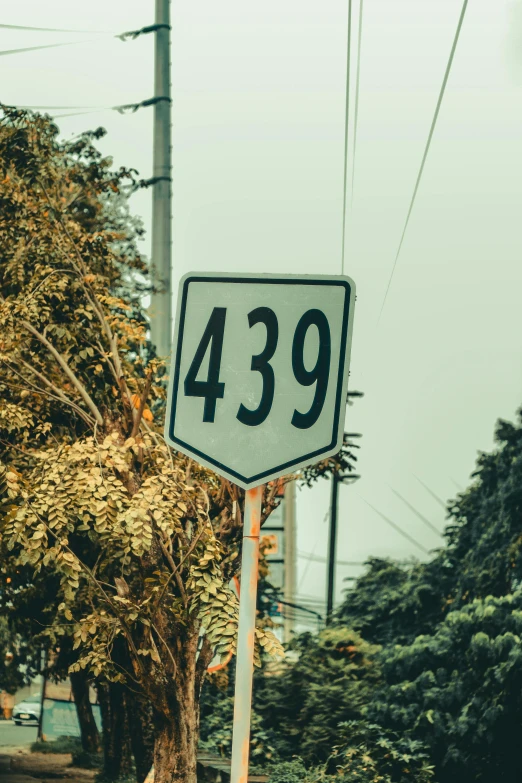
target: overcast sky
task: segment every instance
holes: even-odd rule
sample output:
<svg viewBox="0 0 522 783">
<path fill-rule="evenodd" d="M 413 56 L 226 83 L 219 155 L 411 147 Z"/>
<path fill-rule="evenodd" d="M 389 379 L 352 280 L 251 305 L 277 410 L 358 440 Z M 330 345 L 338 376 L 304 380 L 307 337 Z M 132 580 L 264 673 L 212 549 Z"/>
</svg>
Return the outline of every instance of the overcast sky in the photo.
<svg viewBox="0 0 522 783">
<path fill-rule="evenodd" d="M 521 212 L 522 170 L 522 0 L 471 0 L 422 185 L 382 318 L 378 318 L 461 7 L 460 0 L 365 0 L 361 57 L 361 85 L 353 204 L 348 216 L 346 271 L 358 285 L 350 385 L 366 395 L 348 411 L 347 429 L 363 433 L 360 457 L 361 481 L 340 493 L 339 559 L 361 561 L 370 555 L 404 557 L 426 555 L 391 528 L 367 503 L 385 514 L 428 550 L 442 542 L 392 491 L 398 492 L 442 531 L 445 511 L 416 478 L 445 500 L 467 485 L 479 449 L 490 449 L 496 418 L 511 418 L 522 401 Z M 172 7 L 173 153 L 174 179 L 174 277 L 195 270 L 340 274 L 341 268 L 342 169 L 346 43 L 346 0 L 268 0 L 258 4 L 228 0 L 176 0 Z M 0 29 L 0 50 L 74 41 L 76 45 L 0 57 L 1 101 L 21 105 L 109 107 L 153 96 L 153 36 L 124 44 L 110 35 L 42 33 Z M 0 23 L 121 32 L 153 23 L 154 3 L 141 0 L 48 0 L 22 0 L 3 5 Z M 64 137 L 102 124 L 109 131 L 101 146 L 118 164 L 136 167 L 144 178 L 152 174 L 152 110 L 146 109 L 124 117 L 111 110 L 59 119 Z M 301 493 L 298 499 L 299 551 L 326 556 L 328 484 Z M 300 596 L 324 597 L 324 564 L 299 559 Z M 134 208 L 150 227 L 150 191 L 134 196 Z M 341 596 L 342 577 L 356 574 L 359 568 L 341 567 L 336 592 Z"/>
</svg>

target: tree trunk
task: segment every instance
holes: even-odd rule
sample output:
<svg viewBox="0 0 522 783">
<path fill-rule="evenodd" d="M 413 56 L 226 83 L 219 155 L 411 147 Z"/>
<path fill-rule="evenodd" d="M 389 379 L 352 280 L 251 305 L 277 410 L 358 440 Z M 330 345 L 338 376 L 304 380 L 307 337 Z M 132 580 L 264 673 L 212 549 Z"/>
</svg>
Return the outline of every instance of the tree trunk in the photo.
<svg viewBox="0 0 522 783">
<path fill-rule="evenodd" d="M 115 780 L 130 773 L 132 769 L 132 764 L 129 729 L 124 697 L 124 687 L 119 683 L 108 683 L 99 686 L 98 691 L 102 716 L 104 761 L 103 776 L 109 780 Z"/>
<path fill-rule="evenodd" d="M 186 642 L 178 648 L 179 655 L 176 675 L 164 692 L 161 711 L 155 708 L 154 717 L 155 740 L 154 755 L 154 783 L 197 783 L 197 754 L 199 739 L 200 698 L 202 685 L 208 664 L 212 654 L 210 647 L 205 644 L 196 663 L 198 635 L 196 630 Z"/>
<path fill-rule="evenodd" d="M 151 769 L 154 757 L 154 736 L 153 713 L 150 702 L 142 698 L 138 698 L 127 689 L 125 696 L 126 709 L 129 723 L 130 741 L 136 769 L 136 775 L 138 783 L 143 783 Z"/>
<path fill-rule="evenodd" d="M 94 754 L 100 752 L 100 738 L 90 701 L 88 676 L 85 670 L 78 671 L 70 674 L 71 686 L 80 728 L 82 749 L 86 752 Z"/>
<path fill-rule="evenodd" d="M 154 777 L 154 783 L 197 783 L 197 766 L 198 724 L 197 717 L 192 710 L 180 710 L 179 719 L 174 721 L 165 721 L 162 716 L 155 720 Z"/>
</svg>

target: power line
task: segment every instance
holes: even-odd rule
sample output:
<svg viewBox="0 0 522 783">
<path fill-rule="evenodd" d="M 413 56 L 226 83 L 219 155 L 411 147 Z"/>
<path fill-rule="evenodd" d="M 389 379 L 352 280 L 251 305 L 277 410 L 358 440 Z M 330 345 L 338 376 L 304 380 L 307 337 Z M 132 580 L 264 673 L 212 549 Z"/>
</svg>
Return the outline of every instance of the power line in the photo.
<svg viewBox="0 0 522 783">
<path fill-rule="evenodd" d="M 58 43 L 47 45 L 43 45 L 28 47 L 14 49 L 4 50 L 0 51 L 0 56 L 4 56 L 23 53 L 33 51 L 52 48 L 55 48 L 88 42 L 86 41 L 76 41 L 72 42 L 68 42 Z"/>
<path fill-rule="evenodd" d="M 58 110 L 81 109 L 102 109 L 106 107 L 94 106 L 49 106 L 27 105 L 19 105 L 15 108 L 31 110 Z"/>
<path fill-rule="evenodd" d="M 413 474 L 416 479 L 434 499 L 446 512 L 447 510 L 447 506 L 445 502 L 437 495 L 417 476 Z"/>
<path fill-rule="evenodd" d="M 359 105 L 360 83 L 360 74 L 362 33 L 363 17 L 364 0 L 360 0 L 359 11 L 358 38 L 357 63 L 356 78 L 355 106 L 354 119 L 353 141 L 352 172 L 351 206 L 353 203 L 355 176 L 356 152 L 358 125 Z"/>
<path fill-rule="evenodd" d="M 130 112 L 135 113 L 138 109 L 151 106 L 163 101 L 170 101 L 169 97 L 158 96 L 153 98 L 144 100 L 140 102 L 136 103 L 112 106 L 87 107 L 75 106 L 65 106 L 61 107 L 55 106 L 37 106 L 33 105 L 13 106 L 9 108 L 18 108 L 28 110 L 34 110 L 49 111 L 61 109 L 82 109 L 82 111 L 53 115 L 53 118 L 65 117 L 96 113 L 107 111 L 116 111 L 121 114 L 129 113 Z"/>
<path fill-rule="evenodd" d="M 317 538 L 314 544 L 312 551 L 307 557 L 307 562 L 304 570 L 299 581 L 298 590 L 300 589 L 302 585 L 306 578 L 312 558 L 314 557 L 317 546 L 319 539 Z M 298 558 L 303 560 L 303 556 L 298 552 Z"/>
<path fill-rule="evenodd" d="M 426 554 L 430 554 L 429 550 L 428 550 L 415 539 L 411 536 L 398 525 L 377 509 L 360 495 L 359 495 L 366 504 L 385 521 L 397 532 L 410 542 L 420 549 Z"/>
<path fill-rule="evenodd" d="M 348 166 L 348 147 L 349 125 L 350 91 L 351 53 L 351 37 L 352 15 L 352 0 L 348 0 L 347 39 L 346 81 L 345 108 L 344 145 L 344 156 L 343 160 L 344 164 L 343 197 L 342 234 L 342 274 L 344 274 L 345 256 L 346 218 L 347 190 Z"/>
<path fill-rule="evenodd" d="M 28 27 L 13 25 L 0 24 L 0 28 L 6 29 L 29 30 L 45 32 L 52 32 L 93 34 L 97 35 L 101 34 L 112 35 L 125 43 L 129 39 L 134 40 L 143 34 L 147 34 L 165 28 L 170 30 L 170 26 L 165 24 L 155 24 L 146 26 L 139 30 L 131 31 L 120 34 L 114 34 L 113 32 L 103 31 L 71 30 L 47 28 Z M 85 41 L 72 41 L 60 43 L 19 48 L 0 51 L 0 56 L 19 54 L 27 52 L 73 45 L 90 42 L 90 40 Z"/>
<path fill-rule="evenodd" d="M 52 119 L 56 119 L 64 117 L 70 117 L 84 115 L 88 115 L 102 112 L 112 110 L 109 108 L 104 109 L 98 109 L 85 111 L 71 112 L 54 115 Z"/>
<path fill-rule="evenodd" d="M 111 34 L 111 32 L 107 31 L 86 30 L 51 28 L 34 27 L 30 26 L 13 25 L 0 23 L 0 28 L 5 29 L 17 30 L 45 32 L 68 33 L 91 34 Z"/>
<path fill-rule="evenodd" d="M 313 553 L 298 552 L 298 557 L 301 559 L 306 559 L 310 561 L 324 563 L 326 562 L 326 558 L 320 556 Z M 336 564 L 339 565 L 354 567 L 364 566 L 365 562 L 336 560 Z"/>
<path fill-rule="evenodd" d="M 401 494 L 391 487 L 390 486 L 391 491 L 418 517 L 424 524 L 436 534 L 442 538 L 442 533 L 425 517 L 405 498 Z"/>
<path fill-rule="evenodd" d="M 407 230 L 428 155 L 438 118 L 454 58 L 455 53 L 469 0 L 464 0 L 456 30 L 441 88 L 439 94 L 426 145 L 414 189 L 400 241 L 379 314 L 379 322 L 387 299 L 391 284 Z"/>
</svg>

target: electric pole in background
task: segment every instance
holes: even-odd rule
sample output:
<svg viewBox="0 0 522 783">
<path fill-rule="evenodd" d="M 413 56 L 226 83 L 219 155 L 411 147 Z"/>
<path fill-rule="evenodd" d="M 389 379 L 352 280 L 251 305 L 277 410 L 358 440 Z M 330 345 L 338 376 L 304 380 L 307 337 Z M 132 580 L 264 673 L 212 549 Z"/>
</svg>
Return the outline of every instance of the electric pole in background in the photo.
<svg viewBox="0 0 522 783">
<path fill-rule="evenodd" d="M 168 356 L 171 350 L 172 328 L 171 239 L 171 120 L 170 37 L 170 0 L 156 0 L 155 29 L 155 81 L 154 92 L 156 101 L 154 105 L 153 194 L 152 229 L 152 266 L 154 287 L 158 289 L 152 294 L 150 307 L 151 339 L 159 356 Z"/>
<path fill-rule="evenodd" d="M 341 480 L 336 472 L 331 479 L 331 498 L 330 523 L 328 549 L 327 597 L 327 623 L 331 622 L 334 604 L 335 582 L 336 554 L 337 529 L 338 511 L 338 488 Z"/>
<path fill-rule="evenodd" d="M 339 485 L 356 480 L 360 476 L 339 470 L 333 473 L 331 481 L 331 494 L 330 519 L 327 565 L 327 600 L 326 621 L 328 625 L 331 621 L 334 607 L 335 591 L 336 561 L 336 554 L 338 519 L 339 493 Z M 352 406 L 351 398 L 359 398 L 363 396 L 362 392 L 347 392 L 347 404 Z M 348 438 L 360 437 L 360 435 L 355 433 L 349 434 L 345 433 L 345 443 L 355 448 L 355 445 L 350 442 Z"/>
<path fill-rule="evenodd" d="M 284 503 L 284 600 L 289 603 L 295 602 L 296 597 L 296 561 L 297 557 L 296 534 L 296 485 L 294 480 L 286 485 Z M 285 615 L 283 632 L 285 644 L 291 640 L 294 627 L 294 622 L 291 614 L 286 610 Z"/>
</svg>

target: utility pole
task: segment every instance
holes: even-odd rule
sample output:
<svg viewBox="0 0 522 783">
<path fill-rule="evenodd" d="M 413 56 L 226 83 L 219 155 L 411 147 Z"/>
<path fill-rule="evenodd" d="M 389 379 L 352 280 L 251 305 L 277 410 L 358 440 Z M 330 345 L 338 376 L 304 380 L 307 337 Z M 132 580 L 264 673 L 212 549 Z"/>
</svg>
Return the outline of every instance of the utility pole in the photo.
<svg viewBox="0 0 522 783">
<path fill-rule="evenodd" d="M 334 603 L 335 583 L 336 553 L 337 525 L 338 519 L 338 490 L 339 484 L 342 480 L 336 472 L 332 475 L 331 488 L 330 530 L 329 531 L 328 556 L 327 601 L 327 614 L 326 621 L 328 625 L 331 621 Z"/>
<path fill-rule="evenodd" d="M 356 474 L 342 473 L 342 467 L 335 471 L 334 470 L 331 481 L 331 499 L 328 553 L 327 594 L 327 603 L 326 624 L 331 622 L 334 606 L 335 584 L 336 556 L 337 529 L 338 523 L 338 504 L 339 484 L 353 481 L 359 478 Z M 353 405 L 352 398 L 360 398 L 364 396 L 362 392 L 357 391 L 349 392 L 347 394 L 347 405 Z M 355 444 L 350 441 L 350 438 L 357 438 L 361 435 L 354 433 L 345 433 L 345 445 L 351 448 L 355 448 Z"/>
<path fill-rule="evenodd" d="M 295 481 L 292 481 L 286 485 L 284 503 L 284 601 L 290 604 L 294 602 L 296 597 L 296 557 L 297 553 L 296 538 L 296 488 Z M 284 640 L 285 644 L 291 640 L 294 626 L 294 621 L 288 616 L 289 612 L 286 612 L 283 630 Z"/>
<path fill-rule="evenodd" d="M 38 723 L 37 740 L 42 742 L 43 736 L 43 732 L 44 704 L 46 696 L 47 675 L 46 668 L 47 670 L 48 654 L 46 648 L 42 647 L 40 655 L 41 682 L 40 705 L 40 713 Z"/>
<path fill-rule="evenodd" d="M 170 0 L 156 0 L 155 25 L 155 82 L 154 93 L 156 101 L 154 105 L 153 196 L 152 235 L 152 260 L 153 284 L 157 290 L 152 294 L 150 307 L 151 339 L 159 356 L 166 357 L 171 351 L 172 328 L 171 240 L 171 104 L 170 57 Z"/>
</svg>

